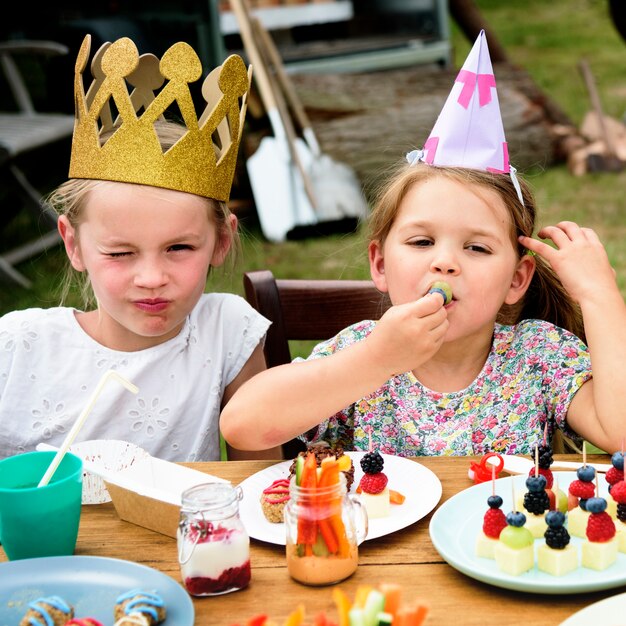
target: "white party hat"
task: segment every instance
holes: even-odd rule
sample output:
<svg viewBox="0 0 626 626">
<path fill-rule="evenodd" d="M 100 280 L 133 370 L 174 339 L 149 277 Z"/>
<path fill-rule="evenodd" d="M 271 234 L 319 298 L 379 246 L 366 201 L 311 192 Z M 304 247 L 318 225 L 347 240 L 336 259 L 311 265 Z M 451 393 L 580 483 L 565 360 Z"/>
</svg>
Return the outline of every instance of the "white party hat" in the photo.
<svg viewBox="0 0 626 626">
<path fill-rule="evenodd" d="M 437 120 L 422 150 L 415 150 L 406 155 L 410 164 L 420 161 L 436 166 L 461 167 L 488 171 L 494 173 L 510 174 L 521 201 L 522 196 L 515 174 L 515 169 L 510 165 L 507 144 L 504 133 L 494 75 L 484 30 L 481 30 L 462 68 L 458 73 L 451 91 Z"/>
</svg>

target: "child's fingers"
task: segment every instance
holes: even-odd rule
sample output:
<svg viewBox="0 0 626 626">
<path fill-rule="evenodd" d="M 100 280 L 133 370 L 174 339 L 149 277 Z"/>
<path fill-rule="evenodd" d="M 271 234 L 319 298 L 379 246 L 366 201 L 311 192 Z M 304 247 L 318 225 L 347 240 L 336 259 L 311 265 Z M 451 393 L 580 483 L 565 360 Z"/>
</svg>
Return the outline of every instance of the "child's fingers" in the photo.
<svg viewBox="0 0 626 626">
<path fill-rule="evenodd" d="M 442 309 L 445 303 L 445 299 L 443 295 L 439 292 L 429 292 L 415 302 L 420 303 L 420 311 L 427 313 L 432 313 L 441 309 Z"/>
<path fill-rule="evenodd" d="M 529 250 L 545 258 L 547 258 L 554 249 L 549 245 L 543 242 L 536 239 L 530 237 L 522 236 L 518 238 L 522 245 Z"/>
<path fill-rule="evenodd" d="M 547 238 L 552 239 L 556 245 L 560 247 L 570 241 L 574 242 L 578 240 L 585 240 L 591 243 L 600 243 L 599 238 L 593 229 L 580 226 L 574 222 L 567 221 L 563 221 L 554 226 L 548 226 L 543 228 L 538 232 L 538 236 L 545 239 Z"/>
</svg>

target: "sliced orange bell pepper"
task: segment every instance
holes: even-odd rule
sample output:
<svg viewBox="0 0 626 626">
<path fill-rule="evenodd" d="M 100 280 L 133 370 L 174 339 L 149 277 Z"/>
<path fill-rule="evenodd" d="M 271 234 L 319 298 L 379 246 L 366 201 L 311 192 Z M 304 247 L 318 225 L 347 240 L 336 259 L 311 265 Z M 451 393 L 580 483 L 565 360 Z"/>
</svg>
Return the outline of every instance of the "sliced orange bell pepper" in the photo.
<svg viewBox="0 0 626 626">
<path fill-rule="evenodd" d="M 384 610 L 387 613 L 391 614 L 394 618 L 401 604 L 402 588 L 400 584 L 387 582 L 379 584 L 379 591 L 381 591 L 385 597 Z"/>
<path fill-rule="evenodd" d="M 417 604 L 404 606 L 399 608 L 396 614 L 396 618 L 393 623 L 395 625 L 397 620 L 398 626 L 421 626 L 423 623 L 428 613 L 428 606 Z"/>
<path fill-rule="evenodd" d="M 390 489 L 389 491 L 390 495 L 390 502 L 394 504 L 403 504 L 406 498 L 402 493 Z"/>
<path fill-rule="evenodd" d="M 367 597 L 373 588 L 371 585 L 359 585 L 356 591 L 355 598 L 353 606 L 357 608 L 364 608 Z"/>
<path fill-rule="evenodd" d="M 324 612 L 321 612 L 316 615 L 314 619 L 313 626 L 337 626 L 337 624 L 328 618 Z"/>
<path fill-rule="evenodd" d="M 349 613 L 352 604 L 346 593 L 341 588 L 334 588 L 332 592 L 333 599 L 336 605 L 339 619 L 339 626 L 349 626 L 350 622 L 349 617 Z"/>
<path fill-rule="evenodd" d="M 308 453 L 306 456 L 301 478 L 300 488 L 308 490 L 307 496 L 307 500 L 300 503 L 303 508 L 315 506 L 314 501 L 314 497 L 309 497 L 314 493 L 317 486 L 317 465 L 316 458 L 314 453 Z M 305 545 L 305 554 L 309 555 L 312 554 L 312 546 L 315 542 L 317 534 L 317 527 L 314 519 L 311 517 L 300 516 L 298 520 L 298 524 L 297 543 Z"/>
<path fill-rule="evenodd" d="M 341 558 L 345 558 L 349 555 L 350 547 L 346 535 L 345 526 L 341 517 L 341 500 L 339 497 L 329 498 L 323 502 L 323 506 L 328 508 L 329 512 L 329 517 L 325 520 L 320 522 L 320 528 L 323 537 L 330 554 L 338 554 Z M 340 478 L 340 464 L 334 457 L 327 457 L 322 460 L 321 467 L 322 471 L 319 479 L 318 486 L 320 490 L 327 489 L 339 484 Z M 332 539 L 330 534 L 329 529 L 332 533 Z"/>
<path fill-rule="evenodd" d="M 336 554 L 339 550 L 339 544 L 335 535 L 335 531 L 329 518 L 318 520 L 318 525 L 320 533 L 328 550 L 329 554 Z"/>
<path fill-rule="evenodd" d="M 290 614 L 284 624 L 284 626 L 299 626 L 303 623 L 305 616 L 305 608 L 303 604 L 298 605 L 297 609 Z"/>
</svg>

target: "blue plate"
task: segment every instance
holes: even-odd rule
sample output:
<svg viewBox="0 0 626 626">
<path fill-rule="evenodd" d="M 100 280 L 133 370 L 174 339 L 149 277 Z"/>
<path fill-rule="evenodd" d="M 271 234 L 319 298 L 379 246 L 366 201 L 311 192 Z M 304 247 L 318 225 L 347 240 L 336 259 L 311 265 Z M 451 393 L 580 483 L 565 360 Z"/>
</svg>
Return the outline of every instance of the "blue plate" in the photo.
<svg viewBox="0 0 626 626">
<path fill-rule="evenodd" d="M 537 569 L 536 565 L 532 570 L 518 576 L 513 576 L 500 571 L 494 560 L 477 557 L 475 553 L 476 538 L 481 531 L 484 514 L 487 509 L 487 499 L 492 493 L 492 482 L 486 482 L 471 487 L 457 494 L 440 506 L 431 519 L 429 529 L 432 542 L 439 553 L 451 566 L 470 577 L 495 586 L 519 591 L 546 594 L 569 594 L 610 589 L 626 584 L 626 554 L 618 553 L 617 561 L 605 570 L 597 571 L 581 567 L 561 577 L 552 576 Z M 507 513 L 513 509 L 513 487 L 517 496 L 526 491 L 525 484 L 526 475 L 499 479 L 495 481 L 496 494 L 503 498 L 502 510 Z M 554 472 L 559 488 L 567 493 L 569 483 L 577 478 L 575 472 Z M 607 496 L 607 483 L 600 475 L 600 496 Z M 580 538 L 572 537 L 571 543 L 578 546 L 583 542 Z M 544 539 L 535 539 L 535 545 L 539 544 Z"/>
<path fill-rule="evenodd" d="M 108 625 L 114 622 L 113 608 L 118 596 L 135 588 L 154 590 L 160 594 L 166 604 L 167 612 L 166 623 L 172 626 L 194 626 L 194 608 L 190 597 L 183 587 L 172 578 L 152 568 L 132 562 L 110 558 L 83 556 L 67 556 L 29 559 L 0 563 L 0 626 L 16 626 L 27 610 L 29 602 L 45 596 L 58 595 L 75 608 L 75 617 L 93 617 Z"/>
</svg>

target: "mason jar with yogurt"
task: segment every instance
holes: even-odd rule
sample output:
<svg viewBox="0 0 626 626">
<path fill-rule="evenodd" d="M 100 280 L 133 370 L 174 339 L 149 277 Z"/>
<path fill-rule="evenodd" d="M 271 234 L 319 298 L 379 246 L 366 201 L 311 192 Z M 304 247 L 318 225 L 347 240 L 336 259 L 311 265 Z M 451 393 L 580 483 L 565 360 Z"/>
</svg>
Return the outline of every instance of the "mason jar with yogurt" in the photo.
<svg viewBox="0 0 626 626">
<path fill-rule="evenodd" d="M 225 482 L 216 482 L 197 485 L 183 492 L 181 501 L 180 520 L 177 533 L 178 555 L 183 582 L 188 592 L 195 596 L 205 596 L 220 595 L 245 588 L 250 582 L 251 575 L 249 537 L 239 516 L 239 502 L 243 495 L 241 488 Z"/>
</svg>

